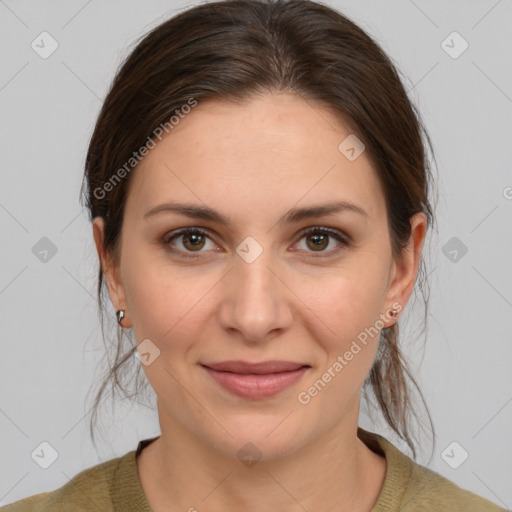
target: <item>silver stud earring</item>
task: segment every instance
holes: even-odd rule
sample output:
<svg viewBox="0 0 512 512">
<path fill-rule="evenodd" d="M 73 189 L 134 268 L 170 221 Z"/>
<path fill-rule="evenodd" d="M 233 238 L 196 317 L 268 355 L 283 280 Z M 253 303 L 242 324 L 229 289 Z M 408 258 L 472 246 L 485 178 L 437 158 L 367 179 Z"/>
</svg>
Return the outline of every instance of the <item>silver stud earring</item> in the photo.
<svg viewBox="0 0 512 512">
<path fill-rule="evenodd" d="M 125 316 L 125 311 L 123 310 L 118 310 L 116 313 L 117 320 L 118 324 L 122 326 L 121 322 L 122 320 Z"/>
</svg>

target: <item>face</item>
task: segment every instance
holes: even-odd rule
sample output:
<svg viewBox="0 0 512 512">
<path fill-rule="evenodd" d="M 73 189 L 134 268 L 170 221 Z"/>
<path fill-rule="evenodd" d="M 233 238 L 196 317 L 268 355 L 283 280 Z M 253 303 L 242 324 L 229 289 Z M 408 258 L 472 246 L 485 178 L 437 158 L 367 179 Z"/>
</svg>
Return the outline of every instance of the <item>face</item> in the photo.
<svg viewBox="0 0 512 512">
<path fill-rule="evenodd" d="M 385 201 L 375 170 L 365 152 L 349 160 L 338 148 L 350 132 L 339 117 L 321 106 L 293 95 L 262 96 L 242 106 L 215 101 L 200 102 L 142 161 L 133 173 L 124 216 L 118 265 L 108 267 L 101 248 L 102 222 L 98 217 L 94 222 L 95 240 L 104 265 L 110 297 L 116 309 L 126 309 L 123 327 L 132 327 L 138 344 L 144 341 L 147 363 L 142 366 L 157 397 L 162 435 L 170 431 L 190 433 L 209 446 L 233 457 L 249 441 L 268 459 L 288 454 L 316 441 L 325 434 L 357 426 L 361 388 L 375 357 L 381 328 L 395 323 L 388 310 L 404 308 L 415 281 L 426 222 L 424 214 L 414 216 L 410 250 L 399 263 L 392 258 Z M 248 363 L 284 361 L 287 365 L 252 368 L 239 364 L 228 364 L 215 371 L 214 365 L 234 361 Z M 307 216 L 309 208 L 346 204 L 337 211 Z M 158 207 L 169 203 L 194 207 L 184 212 Z"/>
</svg>

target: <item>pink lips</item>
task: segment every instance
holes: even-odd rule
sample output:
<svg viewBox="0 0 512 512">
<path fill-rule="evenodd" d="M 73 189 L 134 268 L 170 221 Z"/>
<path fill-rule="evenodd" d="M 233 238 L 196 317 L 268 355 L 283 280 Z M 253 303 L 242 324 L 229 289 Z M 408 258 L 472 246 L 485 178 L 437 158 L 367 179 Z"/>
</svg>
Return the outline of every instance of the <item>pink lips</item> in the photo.
<svg viewBox="0 0 512 512">
<path fill-rule="evenodd" d="M 206 363 L 202 365 L 219 384 L 227 390 L 243 398 L 258 399 L 272 396 L 295 384 L 311 366 L 288 361 L 266 361 L 258 363 L 249 363 L 242 361 L 226 361 L 217 363 Z"/>
</svg>

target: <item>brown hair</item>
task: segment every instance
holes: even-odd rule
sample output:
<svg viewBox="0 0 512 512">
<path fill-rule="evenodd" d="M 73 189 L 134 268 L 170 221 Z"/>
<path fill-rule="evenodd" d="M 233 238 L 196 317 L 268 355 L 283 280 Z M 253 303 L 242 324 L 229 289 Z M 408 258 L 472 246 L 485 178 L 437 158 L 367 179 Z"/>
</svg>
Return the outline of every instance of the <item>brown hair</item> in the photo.
<svg viewBox="0 0 512 512">
<path fill-rule="evenodd" d="M 119 262 L 119 240 L 131 173 L 120 178 L 119 170 L 130 160 L 136 150 L 150 140 L 156 140 L 155 128 L 168 122 L 173 113 L 193 100 L 217 99 L 241 103 L 259 94 L 290 92 L 328 107 L 363 141 L 379 178 L 386 200 L 393 256 L 400 258 L 411 234 L 410 217 L 418 212 L 425 212 L 430 228 L 434 219 L 429 199 L 431 172 L 424 142 L 432 149 L 432 144 L 416 109 L 409 99 L 393 63 L 373 39 L 345 16 L 322 3 L 306 0 L 225 0 L 198 5 L 182 12 L 162 23 L 144 36 L 120 66 L 99 114 L 87 153 L 82 191 L 91 220 L 100 215 L 105 221 L 104 246 L 115 262 Z M 370 399 L 366 388 L 370 387 L 387 423 L 409 446 L 416 457 L 407 418 L 414 413 L 408 381 L 412 383 L 424 402 L 423 398 L 398 346 L 398 324 L 382 331 L 378 354 L 364 386 L 365 398 Z M 114 359 L 96 396 L 89 430 L 94 441 L 93 427 L 99 402 L 110 380 L 129 398 L 119 378 L 119 370 L 133 360 L 136 344 L 132 341 L 126 351 L 123 347 L 123 330 L 118 336 Z M 103 274 L 100 264 L 97 290 L 103 338 L 105 343 L 102 293 L 104 289 Z M 417 286 L 421 289 L 427 311 L 426 283 L 421 278 Z M 135 378 L 135 395 L 139 392 L 140 363 Z M 117 180 L 107 193 L 100 192 L 113 178 Z M 423 258 L 419 270 L 420 277 L 425 274 Z"/>
</svg>

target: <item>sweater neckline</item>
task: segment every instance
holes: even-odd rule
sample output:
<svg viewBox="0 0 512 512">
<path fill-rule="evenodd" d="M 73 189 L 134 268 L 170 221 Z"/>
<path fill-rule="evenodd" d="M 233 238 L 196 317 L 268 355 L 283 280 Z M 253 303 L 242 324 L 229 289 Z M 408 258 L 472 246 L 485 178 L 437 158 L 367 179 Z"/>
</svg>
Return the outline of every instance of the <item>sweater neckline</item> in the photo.
<svg viewBox="0 0 512 512">
<path fill-rule="evenodd" d="M 393 512 L 399 509 L 400 504 L 405 493 L 412 471 L 413 461 L 385 438 L 380 435 L 358 427 L 357 436 L 373 451 L 384 456 L 387 464 L 384 482 L 376 503 L 370 512 Z M 136 457 L 149 444 L 161 436 L 156 436 L 139 441 L 137 449 L 129 452 L 120 458 L 119 464 L 114 476 L 112 494 L 114 510 L 126 512 L 153 512 L 143 491 L 137 472 Z"/>
</svg>

